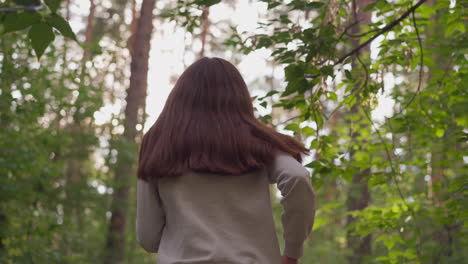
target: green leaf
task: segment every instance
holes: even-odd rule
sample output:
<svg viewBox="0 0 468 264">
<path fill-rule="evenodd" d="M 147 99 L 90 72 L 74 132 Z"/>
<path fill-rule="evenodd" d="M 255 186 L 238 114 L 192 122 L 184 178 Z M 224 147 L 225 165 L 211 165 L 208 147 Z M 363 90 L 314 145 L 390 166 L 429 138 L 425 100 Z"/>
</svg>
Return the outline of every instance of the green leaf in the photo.
<svg viewBox="0 0 468 264">
<path fill-rule="evenodd" d="M 436 136 L 440 138 L 443 137 L 445 131 L 443 130 L 445 129 L 437 128 L 436 131 Z"/>
<path fill-rule="evenodd" d="M 279 2 L 269 2 L 268 5 L 267 10 L 268 8 L 268 10 L 276 7 L 277 6 L 281 5 L 281 3 Z"/>
<path fill-rule="evenodd" d="M 3 23 L 5 28 L 5 33 L 10 32 L 22 30 L 27 28 L 31 26 L 31 25 L 40 21 L 41 17 L 37 12 L 23 12 L 19 13 L 9 13 L 7 14 Z"/>
<path fill-rule="evenodd" d="M 425 18 L 429 18 L 432 15 L 438 10 L 432 6 L 428 5 L 422 5 L 417 9 L 421 17 Z"/>
<path fill-rule="evenodd" d="M 307 3 L 307 7 L 311 9 L 315 9 L 320 8 L 326 4 L 322 2 L 312 2 L 308 4 Z"/>
<path fill-rule="evenodd" d="M 311 168 L 315 169 L 323 167 L 321 163 L 319 162 L 321 161 L 315 160 L 305 165 L 305 167 Z"/>
<path fill-rule="evenodd" d="M 314 139 L 311 143 L 309 148 L 312 149 L 317 149 L 319 146 L 319 141 L 316 139 Z"/>
<path fill-rule="evenodd" d="M 388 235 L 387 234 L 383 234 L 379 236 L 378 236 L 375 241 L 378 242 L 379 242 L 386 239 Z"/>
<path fill-rule="evenodd" d="M 465 29 L 463 21 L 456 21 L 447 25 L 445 32 L 445 37 L 447 37 L 452 34 L 453 34 L 456 29 L 463 33 L 465 32 Z"/>
<path fill-rule="evenodd" d="M 407 249 L 404 254 L 406 258 L 411 259 L 413 259 L 417 257 L 416 250 L 414 249 Z"/>
<path fill-rule="evenodd" d="M 317 217 L 316 221 L 314 222 L 313 229 L 314 231 L 327 224 L 329 224 L 329 220 L 328 222 L 327 219 L 323 217 Z"/>
<path fill-rule="evenodd" d="M 357 151 L 356 153 L 355 151 L 354 158 L 357 160 L 355 161 L 366 163 L 364 164 L 368 164 L 370 161 L 370 157 L 368 153 L 369 152 L 361 151 Z"/>
<path fill-rule="evenodd" d="M 44 1 L 49 8 L 52 12 L 52 13 L 56 13 L 57 10 L 60 5 L 62 0 L 44 0 Z"/>
<path fill-rule="evenodd" d="M 388 238 L 384 240 L 384 243 L 388 250 L 391 250 L 395 244 L 395 240 L 393 238 L 389 237 L 386 237 Z"/>
<path fill-rule="evenodd" d="M 457 23 L 456 27 L 461 33 L 465 33 L 465 26 L 463 22 L 458 22 L 460 23 Z"/>
<path fill-rule="evenodd" d="M 374 2 L 372 3 L 371 3 L 367 5 L 363 8 L 363 11 L 368 12 L 368 11 L 372 11 L 375 7 L 377 4 L 378 3 Z"/>
<path fill-rule="evenodd" d="M 328 66 L 329 65 L 325 66 L 322 66 L 324 67 L 320 68 L 320 72 L 324 74 L 324 75 L 333 76 L 333 66 Z"/>
<path fill-rule="evenodd" d="M 76 36 L 72 30 L 69 24 L 65 19 L 60 16 L 56 14 L 50 14 L 52 15 L 46 17 L 46 20 L 49 25 L 57 29 L 63 36 L 71 39 L 77 41 Z"/>
<path fill-rule="evenodd" d="M 315 130 L 312 128 L 308 126 L 307 126 L 303 128 L 302 129 L 302 133 L 306 136 L 311 136 L 315 134 Z"/>
<path fill-rule="evenodd" d="M 261 97 L 258 98 L 258 100 L 263 100 L 268 97 L 270 97 L 275 94 L 279 93 L 278 91 L 272 90 L 270 91 L 265 95 Z"/>
<path fill-rule="evenodd" d="M 257 46 L 255 47 L 258 49 L 265 47 L 265 48 L 269 47 L 272 43 L 271 39 L 268 37 L 261 37 L 258 42 Z"/>
<path fill-rule="evenodd" d="M 13 0 L 14 3 L 18 5 L 27 6 L 37 6 L 41 4 L 39 0 Z"/>
<path fill-rule="evenodd" d="M 288 24 L 293 22 L 288 18 L 288 15 L 281 15 L 280 18 L 280 22 L 283 24 Z"/>
<path fill-rule="evenodd" d="M 356 102 L 357 101 L 356 96 L 352 95 L 350 95 L 346 97 L 343 101 L 350 109 Z"/>
<path fill-rule="evenodd" d="M 349 70 L 345 70 L 345 74 L 346 78 L 351 80 L 352 79 L 352 75 L 350 71 Z"/>
<path fill-rule="evenodd" d="M 336 93 L 332 92 L 328 92 L 328 97 L 330 100 L 337 101 L 338 98 L 337 97 Z"/>
<path fill-rule="evenodd" d="M 287 130 L 294 131 L 298 131 L 299 129 L 299 125 L 295 123 L 290 123 L 292 124 L 288 124 L 287 127 L 286 125 L 284 129 Z"/>
<path fill-rule="evenodd" d="M 209 7 L 218 3 L 222 1 L 220 0 L 197 0 L 192 3 L 200 6 L 205 6 Z"/>
<path fill-rule="evenodd" d="M 43 23 L 40 23 L 32 25 L 28 33 L 28 37 L 30 40 L 33 48 L 35 52 L 38 59 L 41 57 L 45 50 L 52 41 L 54 40 L 55 36 L 53 33 L 52 28 L 50 25 Z"/>
</svg>

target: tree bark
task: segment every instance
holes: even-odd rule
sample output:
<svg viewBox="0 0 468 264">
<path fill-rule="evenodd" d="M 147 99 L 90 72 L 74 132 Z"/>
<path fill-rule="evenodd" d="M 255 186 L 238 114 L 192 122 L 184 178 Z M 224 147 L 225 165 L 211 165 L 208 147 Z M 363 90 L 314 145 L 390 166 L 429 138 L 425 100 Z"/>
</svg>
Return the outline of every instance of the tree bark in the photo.
<svg viewBox="0 0 468 264">
<path fill-rule="evenodd" d="M 130 26 L 130 30 L 131 34 L 127 45 L 128 49 L 130 52 L 131 57 L 133 57 L 134 53 L 133 46 L 134 48 L 135 36 L 137 27 L 138 19 L 137 9 L 136 4 L 136 0 L 131 0 L 130 5 L 131 5 L 132 19 Z"/>
<path fill-rule="evenodd" d="M 153 29 L 153 11 L 155 4 L 155 0 L 143 0 L 134 43 L 134 53 L 132 58 L 130 84 L 127 90 L 123 139 L 129 146 L 133 146 L 136 151 L 136 147 L 135 137 L 137 133 L 136 125 L 140 122 L 138 116 L 146 97 L 146 87 L 150 46 L 150 42 Z M 115 172 L 115 185 L 111 207 L 111 218 L 107 237 L 104 263 L 113 264 L 125 262 L 125 248 L 126 212 L 128 200 L 130 178 L 134 173 L 134 158 L 126 156 L 124 151 L 118 151 L 118 161 Z"/>
<path fill-rule="evenodd" d="M 348 194 L 347 207 L 348 211 L 362 210 L 369 205 L 370 195 L 368 188 L 368 181 L 367 177 L 370 172 L 370 168 L 356 168 L 360 171 L 353 176 L 352 183 Z M 347 234 L 347 247 L 351 250 L 352 254 L 348 256 L 348 262 L 351 264 L 358 264 L 363 263 L 366 256 L 370 255 L 371 251 L 371 236 L 368 235 L 362 239 L 358 236 L 352 234 L 353 230 L 349 230 Z M 358 22 L 350 30 L 352 34 L 356 34 L 360 33 L 360 24 L 370 24 L 371 20 L 371 14 L 368 12 L 363 12 L 362 10 L 366 5 L 370 4 L 370 0 L 365 0 L 359 1 L 353 0 L 352 2 L 353 22 Z M 351 115 L 358 114 L 359 108 L 361 103 L 361 99 L 358 92 L 356 93 L 357 101 L 351 108 Z M 360 134 L 354 130 L 351 134 L 351 142 L 356 141 Z M 356 57 L 359 53 L 353 57 L 352 64 L 353 69 L 358 67 L 359 63 Z M 355 222 L 355 218 L 350 215 L 347 218 L 347 226 Z M 359 38 L 353 38 L 351 41 L 354 47 L 359 46 Z M 359 82 L 355 85 L 353 92 L 360 88 L 361 82 Z M 354 157 L 355 151 L 353 148 L 350 152 L 351 161 Z M 361 50 L 361 52 L 369 52 L 369 45 Z M 363 118 L 360 118 L 357 122 L 361 123 Z M 365 78 L 365 76 L 361 76 L 360 78 Z"/>
<path fill-rule="evenodd" d="M 456 149 L 457 143 L 452 139 L 447 136 L 455 125 L 449 124 L 444 135 L 440 138 L 433 138 L 432 141 L 430 160 L 428 167 L 428 172 L 431 177 L 428 183 L 428 196 L 432 201 L 434 208 L 438 208 L 442 211 L 446 211 L 444 194 L 449 186 L 446 185 L 448 181 L 446 176 L 447 164 L 450 164 L 455 167 L 455 161 L 451 161 L 447 163 L 448 159 L 446 153 L 451 149 Z M 429 54 L 434 62 L 434 66 L 430 66 L 425 79 L 429 83 L 434 80 L 433 70 L 442 69 L 448 70 L 451 64 L 449 56 L 444 56 L 440 50 L 449 45 L 444 39 L 444 25 L 437 22 L 442 15 L 443 10 L 437 10 L 431 18 L 431 23 L 427 30 L 426 43 Z M 435 227 L 432 237 L 434 242 L 438 243 L 438 249 L 432 253 L 432 263 L 440 263 L 444 262 L 443 257 L 452 255 L 453 233 L 459 233 L 462 225 L 449 223 L 445 223 L 442 227 Z M 441 87 L 428 86 L 424 88 L 431 91 L 437 93 L 435 89 L 441 89 Z M 426 3 L 430 6 L 436 6 L 437 0 L 430 0 Z M 437 110 L 448 111 L 442 108 Z"/>
<path fill-rule="evenodd" d="M 64 172 L 66 197 L 65 195 L 63 222 L 71 227 L 72 222 L 77 222 L 78 231 L 74 230 L 74 234 L 80 233 L 82 226 L 82 219 L 79 213 L 79 208 L 81 199 L 80 196 L 81 186 L 79 186 L 82 174 L 81 169 L 83 157 L 87 157 L 87 153 L 86 146 L 80 143 L 80 133 L 83 129 L 81 122 L 77 115 L 73 115 L 73 122 L 63 129 L 74 135 L 72 136 L 77 139 L 71 146 L 70 156 L 67 158 Z M 76 250 L 79 244 L 73 236 L 68 235 L 62 237 L 61 250 L 68 256 L 72 255 Z M 67 56 L 69 47 L 68 45 L 69 41 L 65 37 L 64 41 L 62 60 L 63 60 L 62 75 L 60 79 L 60 85 L 64 90 L 67 85 L 67 71 L 68 65 Z M 69 22 L 71 17 L 70 8 L 71 0 L 65 1 L 64 9 L 65 19 Z M 87 28 L 91 25 L 88 23 L 95 18 L 88 16 L 88 21 Z M 62 118 L 58 117 L 56 122 L 58 128 Z M 86 52 L 87 46 L 85 46 L 84 54 Z M 84 71 L 82 67 L 81 71 Z"/>
<path fill-rule="evenodd" d="M 90 4 L 89 13 L 87 20 L 87 26 L 85 32 L 85 39 L 84 46 L 85 44 L 84 51 L 82 61 L 83 65 L 83 69 L 84 67 L 86 62 L 90 57 L 90 47 L 92 40 L 93 27 L 94 25 L 95 9 L 96 5 L 95 4 L 95 0 L 90 0 Z M 84 69 L 81 70 L 84 71 Z"/>
<path fill-rule="evenodd" d="M 199 58 L 201 58 L 205 56 L 206 38 L 208 32 L 209 24 L 209 17 L 208 19 L 209 11 L 209 7 L 205 6 L 204 6 L 202 11 L 201 20 L 202 29 L 201 36 L 201 42 L 202 44 L 201 49 L 199 54 Z"/>
</svg>

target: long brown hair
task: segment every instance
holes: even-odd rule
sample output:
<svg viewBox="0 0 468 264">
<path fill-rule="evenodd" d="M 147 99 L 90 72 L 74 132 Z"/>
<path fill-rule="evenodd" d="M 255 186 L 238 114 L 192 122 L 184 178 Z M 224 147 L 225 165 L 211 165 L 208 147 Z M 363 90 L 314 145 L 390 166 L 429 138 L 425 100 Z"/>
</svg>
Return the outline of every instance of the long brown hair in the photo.
<svg viewBox="0 0 468 264">
<path fill-rule="evenodd" d="M 294 138 L 277 132 L 255 118 L 253 104 L 247 87 L 241 75 L 234 65 L 223 59 L 215 57 L 210 58 L 204 57 L 191 64 L 180 76 L 171 92 L 159 117 L 143 138 L 140 150 L 139 164 L 137 176 L 144 180 L 181 175 L 186 170 L 234 175 L 244 173 L 265 167 L 273 159 L 277 150 L 291 154 L 295 159 L 301 162 L 301 153 L 308 154 L 309 150 Z"/>
</svg>

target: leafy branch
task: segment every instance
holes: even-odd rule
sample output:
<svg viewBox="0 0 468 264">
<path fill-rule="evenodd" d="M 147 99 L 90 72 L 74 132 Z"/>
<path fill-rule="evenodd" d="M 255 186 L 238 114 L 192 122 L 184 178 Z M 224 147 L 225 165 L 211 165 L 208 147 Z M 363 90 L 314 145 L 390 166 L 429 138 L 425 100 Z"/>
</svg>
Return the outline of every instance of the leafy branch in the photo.
<svg viewBox="0 0 468 264">
<path fill-rule="evenodd" d="M 67 20 L 57 13 L 61 0 L 53 1 L 44 1 L 46 5 L 41 5 L 41 1 L 37 1 L 37 5 L 29 5 L 21 7 L 4 8 L 0 8 L 0 12 L 7 12 L 0 22 L 0 34 L 2 37 L 11 32 L 27 30 L 27 35 L 33 49 L 38 59 L 40 59 L 49 45 L 54 41 L 58 31 L 64 37 L 77 41 L 76 36 Z M 37 12 L 45 9 L 46 6 L 48 9 L 44 12 Z"/>
<path fill-rule="evenodd" d="M 412 13 L 427 0 L 420 0 L 420 1 L 403 13 L 400 17 L 381 29 L 380 31 L 364 42 L 349 52 L 339 58 L 334 64 L 335 65 L 341 64 L 342 63 L 349 57 L 360 51 L 360 50 L 366 46 L 379 36 L 389 31 L 397 25 Z"/>
<path fill-rule="evenodd" d="M 25 6 L 23 7 L 8 7 L 0 8 L 0 13 L 5 12 L 14 12 L 23 11 L 36 12 L 44 9 L 44 7 L 42 6 Z"/>
<path fill-rule="evenodd" d="M 367 111 L 361 107 L 361 109 L 364 114 L 366 118 L 371 124 L 375 131 L 380 141 L 383 146 L 389 162 L 391 171 L 391 178 L 396 188 L 398 194 L 400 198 L 403 203 L 408 209 L 413 219 L 416 217 L 416 213 L 413 208 L 413 207 L 409 205 L 403 193 L 396 177 L 397 175 L 401 177 L 401 171 L 399 170 L 399 165 L 395 166 L 398 168 L 398 171 L 395 167 L 394 162 L 391 155 L 391 151 L 394 151 L 393 147 L 396 143 L 392 142 L 392 150 L 390 150 L 385 141 L 380 131 L 377 127 Z M 417 244 L 418 255 L 421 255 L 420 248 L 421 242 Z M 390 126 L 390 130 L 392 130 L 391 128 Z M 393 135 L 392 138 L 393 141 Z"/>
<path fill-rule="evenodd" d="M 344 55 L 338 58 L 339 59 L 330 66 L 333 67 L 343 63 L 346 59 L 356 54 L 363 48 L 370 44 L 374 40 L 381 35 L 389 31 L 399 24 L 403 20 L 412 14 L 414 15 L 415 10 L 420 6 L 428 0 L 421 0 L 411 7 L 406 11 L 397 19 L 393 21 L 378 31 L 377 33 L 361 44 Z M 360 21 L 355 21 L 347 26 L 337 39 L 340 40 L 344 35 L 348 35 L 348 30 L 358 23 Z M 355 36 L 351 35 L 351 37 L 366 35 L 377 30 L 372 30 L 370 31 L 355 35 Z M 307 75 L 308 78 L 316 78 L 320 76 L 320 74 L 316 74 L 312 75 Z M 324 60 L 316 64 L 320 65 L 324 64 L 328 60 Z M 418 39 L 420 40 L 419 33 L 417 30 L 418 35 Z M 413 21 L 414 25 L 416 23 Z M 419 45 L 422 46 L 422 44 Z"/>
<path fill-rule="evenodd" d="M 420 58 L 419 73 L 419 77 L 417 89 L 416 91 L 410 99 L 403 109 L 405 109 L 412 103 L 414 99 L 419 93 L 421 88 L 423 75 L 423 62 L 424 56 L 422 42 L 419 32 L 418 26 L 417 26 L 414 12 L 412 12 L 412 20 L 415 30 L 415 31 L 418 41 L 420 53 Z"/>
</svg>

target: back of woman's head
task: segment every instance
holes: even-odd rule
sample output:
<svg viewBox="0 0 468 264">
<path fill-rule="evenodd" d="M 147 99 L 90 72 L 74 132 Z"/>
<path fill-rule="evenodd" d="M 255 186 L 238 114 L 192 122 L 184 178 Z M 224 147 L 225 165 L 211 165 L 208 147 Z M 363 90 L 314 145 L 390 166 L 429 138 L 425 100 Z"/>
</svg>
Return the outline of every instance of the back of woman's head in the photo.
<svg viewBox="0 0 468 264">
<path fill-rule="evenodd" d="M 140 150 L 138 177 L 142 179 L 148 179 L 181 175 L 185 171 L 209 172 L 224 174 L 241 174 L 265 167 L 274 157 L 277 150 L 289 153 L 301 162 L 301 153 L 308 153 L 308 149 L 292 137 L 279 133 L 257 120 L 254 115 L 254 110 L 249 92 L 241 75 L 234 65 L 223 59 L 214 57 L 209 59 L 205 57 L 196 61 L 185 70 L 177 81 L 167 100 L 162 112 L 154 124 L 144 136 Z"/>
</svg>

